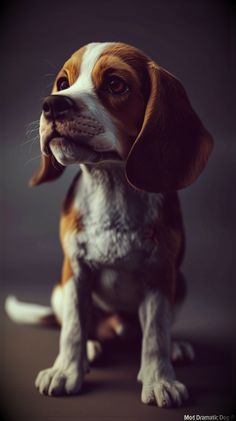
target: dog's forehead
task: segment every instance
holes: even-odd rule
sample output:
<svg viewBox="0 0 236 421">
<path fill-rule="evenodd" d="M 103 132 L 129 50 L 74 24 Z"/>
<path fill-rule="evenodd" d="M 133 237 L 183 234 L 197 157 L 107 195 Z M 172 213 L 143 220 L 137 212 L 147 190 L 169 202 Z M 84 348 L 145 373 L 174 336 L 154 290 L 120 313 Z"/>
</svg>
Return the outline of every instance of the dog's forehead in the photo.
<svg viewBox="0 0 236 421">
<path fill-rule="evenodd" d="M 77 71 L 77 75 L 83 71 L 86 67 L 86 70 L 91 72 L 96 63 L 102 54 L 111 47 L 115 43 L 104 42 L 102 43 L 91 43 L 86 45 L 82 47 L 72 54 L 71 58 L 65 63 L 64 67 L 67 70 L 75 72 L 75 68 Z"/>
<path fill-rule="evenodd" d="M 129 45 L 123 43 L 117 42 L 98 42 L 96 43 L 90 43 L 82 47 L 72 54 L 72 56 L 64 64 L 63 68 L 70 76 L 74 81 L 81 75 L 87 75 L 92 73 L 93 69 L 100 58 L 106 56 L 106 57 L 110 56 L 118 58 L 122 61 L 131 61 L 139 60 L 144 57 L 143 53 L 139 50 Z"/>
</svg>

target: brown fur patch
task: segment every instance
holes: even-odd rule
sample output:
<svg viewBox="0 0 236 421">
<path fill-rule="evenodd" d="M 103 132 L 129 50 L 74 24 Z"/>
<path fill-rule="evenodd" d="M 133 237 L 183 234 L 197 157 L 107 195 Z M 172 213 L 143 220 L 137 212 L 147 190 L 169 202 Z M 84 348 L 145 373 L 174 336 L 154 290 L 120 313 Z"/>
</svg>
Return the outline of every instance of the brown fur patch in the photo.
<svg viewBox="0 0 236 421">
<path fill-rule="evenodd" d="M 69 257 L 67 256 L 66 249 L 64 243 L 66 234 L 70 232 L 76 231 L 77 232 L 83 229 L 81 217 L 79 213 L 73 206 L 76 188 L 80 174 L 79 172 L 74 179 L 70 187 L 65 200 L 63 206 L 60 222 L 60 238 L 62 246 L 64 253 L 64 259 L 63 263 L 61 279 L 61 283 L 63 284 L 68 281 L 68 280 L 73 274 L 73 273 Z"/>
<path fill-rule="evenodd" d="M 70 260 L 66 254 L 64 257 L 64 259 L 62 269 L 61 275 L 61 279 L 60 283 L 63 285 L 73 276 L 73 273 L 71 265 Z"/>
<path fill-rule="evenodd" d="M 146 104 L 147 88 L 145 81 L 145 56 L 138 50 L 132 47 L 119 43 L 107 48 L 102 54 L 93 69 L 92 77 L 96 92 L 101 101 L 105 107 L 110 113 L 119 133 L 119 138 L 121 145 L 122 157 L 126 157 L 131 147 L 141 128 L 145 111 Z M 112 75 L 121 77 L 126 82 L 129 87 L 129 91 L 123 95 L 113 95 L 104 89 L 104 84 L 106 84 L 107 77 Z"/>
<path fill-rule="evenodd" d="M 81 230 L 82 229 L 82 225 L 81 220 L 79 213 L 75 209 L 71 208 L 68 212 L 62 214 L 60 222 L 60 237 L 62 246 L 64 253 L 64 258 L 61 277 L 61 283 L 63 284 L 69 280 L 73 274 L 72 268 L 71 266 L 70 259 L 67 254 L 65 245 L 64 243 L 66 234 L 70 232 L 77 231 L 77 232 Z"/>
<path fill-rule="evenodd" d="M 77 232 L 82 230 L 83 229 L 82 222 L 81 218 L 77 210 L 75 210 L 72 206 L 71 209 L 67 212 L 62 214 L 60 222 L 60 237 L 62 244 L 63 244 L 65 236 L 68 232 L 77 231 Z M 63 245 L 63 249 L 64 251 L 64 247 Z"/>
<path fill-rule="evenodd" d="M 67 77 L 69 81 L 70 85 L 72 85 L 77 79 L 79 77 L 81 64 L 83 55 L 86 47 L 82 47 L 74 53 L 72 55 L 65 63 L 62 68 L 59 72 L 56 78 L 53 86 L 52 93 L 54 93 L 58 90 L 56 85 L 57 81 L 60 77 Z"/>
</svg>

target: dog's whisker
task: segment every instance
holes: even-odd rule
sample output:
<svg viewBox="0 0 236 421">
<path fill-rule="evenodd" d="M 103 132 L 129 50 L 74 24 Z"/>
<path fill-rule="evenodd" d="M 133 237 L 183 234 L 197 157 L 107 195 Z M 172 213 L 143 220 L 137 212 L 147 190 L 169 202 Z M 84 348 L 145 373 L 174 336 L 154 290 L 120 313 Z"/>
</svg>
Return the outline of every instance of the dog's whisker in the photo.
<svg viewBox="0 0 236 421">
<path fill-rule="evenodd" d="M 31 126 L 33 127 L 28 127 L 26 131 L 26 134 L 36 131 L 40 130 L 39 129 L 38 125 L 37 127 L 35 127 Z"/>
<path fill-rule="evenodd" d="M 41 154 L 38 155 L 34 157 L 31 157 L 30 159 L 25 162 L 24 166 L 26 166 L 33 161 L 35 161 L 35 160 L 40 158 L 41 156 Z"/>
<path fill-rule="evenodd" d="M 28 127 L 26 131 L 37 130 L 39 130 L 39 125 L 32 125 Z"/>
<path fill-rule="evenodd" d="M 34 120 L 36 121 L 32 121 L 27 125 L 26 132 L 26 140 L 23 142 L 22 142 L 21 146 L 30 145 L 29 149 L 29 153 L 31 153 L 32 149 L 32 148 L 39 140 L 39 120 Z M 33 157 L 32 159 L 34 159 Z"/>
<path fill-rule="evenodd" d="M 37 135 L 31 136 L 32 137 L 26 136 L 29 137 L 28 139 L 21 143 L 21 146 L 24 146 L 28 144 L 32 144 L 36 142 L 35 141 L 39 140 L 39 134 L 35 134 Z"/>
<path fill-rule="evenodd" d="M 31 154 L 33 146 L 37 144 L 35 143 L 38 143 L 39 138 L 37 136 L 29 146 L 29 153 Z"/>
<path fill-rule="evenodd" d="M 31 138 L 21 143 L 20 146 L 25 146 L 25 145 L 33 143 L 35 139 L 33 138 L 32 140 Z"/>
<path fill-rule="evenodd" d="M 30 141 L 31 136 L 35 137 L 37 134 L 39 136 L 38 130 L 32 130 L 28 132 L 26 132 L 26 139 L 27 137 Z"/>
<path fill-rule="evenodd" d="M 35 139 L 39 139 L 40 138 L 39 133 L 35 132 L 33 133 L 31 133 L 31 135 L 26 136 L 26 140 L 25 141 L 26 143 L 30 143 L 34 141 Z"/>
<path fill-rule="evenodd" d="M 39 124 L 39 119 L 35 120 L 34 120 L 28 123 L 28 125 L 37 124 Z"/>
<path fill-rule="evenodd" d="M 26 131 L 30 130 L 34 130 L 39 129 L 39 123 L 34 123 L 36 124 L 31 124 L 27 126 Z"/>
<path fill-rule="evenodd" d="M 37 121 L 33 121 L 26 125 L 25 128 L 26 126 L 26 131 L 33 129 L 38 129 L 39 127 L 39 120 L 35 120 Z"/>
</svg>

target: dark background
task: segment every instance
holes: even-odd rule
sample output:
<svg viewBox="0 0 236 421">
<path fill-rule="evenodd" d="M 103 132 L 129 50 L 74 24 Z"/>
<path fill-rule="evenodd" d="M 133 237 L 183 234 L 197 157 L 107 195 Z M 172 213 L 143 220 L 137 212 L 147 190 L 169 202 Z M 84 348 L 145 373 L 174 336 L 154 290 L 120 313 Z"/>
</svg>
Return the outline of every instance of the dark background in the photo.
<svg viewBox="0 0 236 421">
<path fill-rule="evenodd" d="M 93 41 L 120 41 L 130 43 L 143 50 L 159 64 L 178 77 L 185 87 L 194 108 L 215 139 L 215 148 L 206 169 L 194 185 L 180 192 L 187 237 L 187 250 L 183 266 L 189 287 L 188 298 L 174 332 L 191 338 L 199 344 L 205 338 L 221 353 L 217 344 L 228 343 L 230 351 L 234 324 L 235 286 L 233 268 L 233 216 L 235 212 L 234 196 L 236 143 L 233 134 L 235 115 L 233 91 L 233 75 L 235 71 L 234 14 L 233 3 L 215 0 L 209 1 L 174 0 L 117 1 L 45 1 L 35 2 L 22 0 L 5 4 L 1 27 L 1 130 L 2 214 L 1 255 L 2 301 L 7 294 L 14 293 L 21 299 L 27 299 L 43 303 L 49 303 L 51 289 L 59 277 L 62 256 L 58 236 L 58 225 L 61 202 L 77 169 L 71 166 L 59 181 L 30 190 L 26 184 L 38 166 L 40 154 L 37 133 L 37 122 L 31 126 L 40 116 L 42 98 L 50 92 L 54 77 L 65 60 L 80 46 Z M 9 352 L 21 338 L 21 328 L 14 327 L 4 317 L 4 367 L 10 390 L 14 392 L 14 382 L 6 369 L 13 362 L 8 360 Z M 27 397 L 24 393 L 19 412 L 36 420 L 33 405 L 28 415 L 26 403 Z M 40 331 L 45 357 L 44 364 L 48 364 L 46 336 Z M 35 335 L 35 342 L 39 341 L 36 332 L 30 329 L 23 332 L 26 339 Z M 201 404 L 196 401 L 195 414 L 201 412 Z M 231 356 L 227 360 L 229 374 L 232 370 Z M 117 413 L 114 406 L 114 413 L 109 412 L 109 421 Z M 102 419 L 99 410 L 96 419 Z M 37 360 L 33 352 L 30 359 Z M 211 351 L 206 346 L 205 354 Z M 124 419 L 128 413 L 117 419 Z M 44 368 L 36 365 L 36 370 Z M 213 400 L 211 409 L 215 409 Z"/>
</svg>

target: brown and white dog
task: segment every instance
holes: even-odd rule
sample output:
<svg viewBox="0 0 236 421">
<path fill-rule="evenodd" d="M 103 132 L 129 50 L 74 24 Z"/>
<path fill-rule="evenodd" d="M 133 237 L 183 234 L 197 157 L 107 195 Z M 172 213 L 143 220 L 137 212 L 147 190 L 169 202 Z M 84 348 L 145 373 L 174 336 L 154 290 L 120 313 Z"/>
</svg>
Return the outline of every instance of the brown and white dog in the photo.
<svg viewBox="0 0 236 421">
<path fill-rule="evenodd" d="M 180 269 L 184 248 L 184 232 L 178 196 L 175 191 L 193 183 L 205 166 L 213 145 L 212 138 L 205 128 L 192 108 L 182 85 L 174 76 L 159 66 L 137 48 L 121 43 L 106 42 L 102 43 L 91 43 L 74 53 L 57 75 L 51 95 L 45 98 L 40 121 L 40 140 L 42 155 L 41 167 L 30 183 L 34 185 L 53 180 L 60 176 L 67 165 L 80 164 L 80 171 L 70 188 L 62 210 L 60 232 L 64 258 L 61 281 L 53 291 L 52 302 L 53 313 L 61 324 L 60 350 L 53 366 L 40 372 L 36 380 L 36 386 L 41 393 L 48 395 L 74 394 L 79 392 L 88 368 L 88 356 L 91 360 L 101 349 L 99 343 L 87 342 L 91 325 L 91 316 L 94 307 L 107 314 L 107 318 L 97 331 L 97 337 L 101 339 L 113 333 L 121 334 L 123 327 L 122 314 L 135 313 L 139 315 L 142 332 L 142 347 L 141 364 L 138 379 L 142 384 L 141 400 L 145 403 L 155 403 L 161 407 L 180 406 L 187 397 L 186 387 L 176 379 L 171 360 L 182 353 L 192 356 L 192 349 L 186 344 L 171 344 L 171 333 L 172 314 L 181 297 L 184 279 Z M 23 304 L 11 297 L 7 300 L 6 309 L 14 320 L 37 322 L 50 316 L 52 310 Z"/>
</svg>

